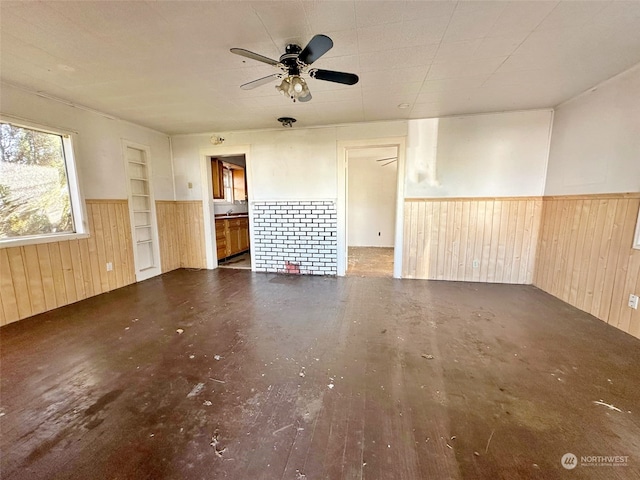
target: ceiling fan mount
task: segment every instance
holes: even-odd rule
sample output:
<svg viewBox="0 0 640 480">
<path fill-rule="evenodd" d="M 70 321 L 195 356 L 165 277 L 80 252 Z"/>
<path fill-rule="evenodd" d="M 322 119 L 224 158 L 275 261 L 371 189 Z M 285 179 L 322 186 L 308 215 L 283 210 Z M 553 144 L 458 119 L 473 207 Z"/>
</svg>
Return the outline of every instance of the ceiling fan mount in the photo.
<svg viewBox="0 0 640 480">
<path fill-rule="evenodd" d="M 298 58 L 300 53 L 302 52 L 302 48 L 298 45 L 294 44 L 290 44 L 286 46 L 285 53 L 279 58 L 280 62 L 287 68 L 290 75 L 299 75 L 300 71 L 300 66 L 298 62 Z"/>
<path fill-rule="evenodd" d="M 313 68 L 308 67 L 333 47 L 333 41 L 327 35 L 315 35 L 303 49 L 298 44 L 288 44 L 285 49 L 285 53 L 281 55 L 278 61 L 241 48 L 231 48 L 231 53 L 272 65 L 281 71 L 244 84 L 239 87 L 244 90 L 250 90 L 266 84 L 276 79 L 282 79 L 281 83 L 275 87 L 282 94 L 290 97 L 293 101 L 308 102 L 312 97 L 303 75 L 315 79 L 348 85 L 354 85 L 360 80 L 356 74 Z"/>
</svg>

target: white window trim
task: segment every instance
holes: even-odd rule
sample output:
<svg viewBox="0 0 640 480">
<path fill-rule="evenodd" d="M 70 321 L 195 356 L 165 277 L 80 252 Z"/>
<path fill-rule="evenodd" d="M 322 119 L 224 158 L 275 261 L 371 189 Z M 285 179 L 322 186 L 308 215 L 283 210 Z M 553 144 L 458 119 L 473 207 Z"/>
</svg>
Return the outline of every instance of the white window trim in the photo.
<svg viewBox="0 0 640 480">
<path fill-rule="evenodd" d="M 80 180 L 77 170 L 73 136 L 77 133 L 65 129 L 46 126 L 38 123 L 22 119 L 17 119 L 7 115 L 0 115 L 0 121 L 24 128 L 62 136 L 65 159 L 65 164 L 71 204 L 71 210 L 74 222 L 75 232 L 71 233 L 60 233 L 15 237 L 0 240 L 0 248 L 6 248 L 64 241 L 86 238 L 90 237 L 86 215 L 84 198 L 81 191 Z"/>
</svg>

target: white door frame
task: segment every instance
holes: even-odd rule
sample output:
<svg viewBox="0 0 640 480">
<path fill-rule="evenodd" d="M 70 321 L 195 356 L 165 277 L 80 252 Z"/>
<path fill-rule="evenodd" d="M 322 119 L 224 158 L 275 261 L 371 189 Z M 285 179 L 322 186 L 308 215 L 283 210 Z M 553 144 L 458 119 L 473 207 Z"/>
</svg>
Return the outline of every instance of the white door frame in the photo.
<svg viewBox="0 0 640 480">
<path fill-rule="evenodd" d="M 344 276 L 346 272 L 348 250 L 347 235 L 347 152 L 351 149 L 386 147 L 397 147 L 398 151 L 395 231 L 394 240 L 394 259 L 393 278 L 401 278 L 402 274 L 404 210 L 404 188 L 406 145 L 406 137 L 390 137 L 388 138 L 372 139 L 349 141 L 341 141 L 337 143 L 338 181 L 338 203 L 337 207 L 338 213 L 338 255 L 337 272 L 338 276 Z"/>
<path fill-rule="evenodd" d="M 210 157 L 244 155 L 245 159 L 245 174 L 247 183 L 248 195 L 248 215 L 249 223 L 250 245 L 252 246 L 254 241 L 253 234 L 253 190 L 252 186 L 253 177 L 250 166 L 250 145 L 236 145 L 234 146 L 214 146 L 200 150 L 201 177 L 204 227 L 206 262 L 207 269 L 214 269 L 218 267 L 213 196 L 211 164 Z M 252 270 L 254 269 L 255 261 L 254 257 L 255 253 L 253 248 L 250 249 Z"/>
<path fill-rule="evenodd" d="M 122 152 L 127 186 L 128 204 L 134 262 L 134 266 L 136 281 L 139 282 L 158 275 L 162 273 L 156 210 L 153 189 L 152 163 L 151 158 L 151 150 L 149 146 L 137 143 L 126 139 L 122 139 Z M 128 148 L 142 151 L 144 153 L 148 179 L 150 211 L 151 219 L 151 228 L 154 262 L 154 266 L 143 270 L 139 270 L 138 250 L 136 243 L 136 236 L 135 221 L 133 209 L 133 201 L 127 153 Z"/>
</svg>

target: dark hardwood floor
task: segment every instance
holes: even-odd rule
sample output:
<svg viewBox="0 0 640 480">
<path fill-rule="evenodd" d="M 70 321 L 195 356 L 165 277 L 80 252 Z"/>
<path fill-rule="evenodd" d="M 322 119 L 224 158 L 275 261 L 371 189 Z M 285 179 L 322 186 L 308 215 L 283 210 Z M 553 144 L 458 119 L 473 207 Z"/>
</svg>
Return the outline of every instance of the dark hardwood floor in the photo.
<svg viewBox="0 0 640 480">
<path fill-rule="evenodd" d="M 587 479 L 640 478 L 640 342 L 532 287 L 351 277 L 331 278 L 255 274 L 242 270 L 222 269 L 214 271 L 180 270 L 1 328 L 1 479 L 75 479 L 295 479 Z M 581 456 L 627 456 L 627 466 L 578 466 L 571 471 L 561 467 L 560 458 L 568 452 Z"/>
</svg>

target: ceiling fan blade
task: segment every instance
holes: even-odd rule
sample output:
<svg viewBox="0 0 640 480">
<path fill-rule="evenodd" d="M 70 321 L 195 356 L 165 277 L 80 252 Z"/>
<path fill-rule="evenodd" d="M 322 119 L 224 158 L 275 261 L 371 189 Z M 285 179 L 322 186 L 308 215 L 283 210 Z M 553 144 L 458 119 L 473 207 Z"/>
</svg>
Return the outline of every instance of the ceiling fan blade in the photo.
<svg viewBox="0 0 640 480">
<path fill-rule="evenodd" d="M 266 84 L 277 78 L 278 78 L 279 74 L 274 74 L 246 83 L 239 87 L 243 90 L 250 90 L 255 88 Z"/>
<path fill-rule="evenodd" d="M 278 65 L 279 63 L 278 61 L 274 60 L 262 55 L 240 48 L 231 48 L 230 51 L 231 53 L 255 60 L 272 65 Z"/>
<path fill-rule="evenodd" d="M 312 64 L 333 47 L 333 41 L 326 35 L 319 34 L 314 36 L 298 56 L 298 60 L 308 65 Z"/>
<path fill-rule="evenodd" d="M 312 98 L 312 96 L 310 92 L 304 97 L 302 97 L 298 98 L 298 101 L 301 102 L 307 102 L 311 100 Z"/>
<path fill-rule="evenodd" d="M 311 77 L 316 79 L 349 85 L 354 85 L 359 81 L 359 77 L 356 74 L 335 71 L 318 69 L 313 69 L 309 71 Z"/>
<path fill-rule="evenodd" d="M 389 160 L 397 160 L 397 157 L 387 157 L 389 158 L 384 158 L 376 160 L 378 162 Z"/>
</svg>

